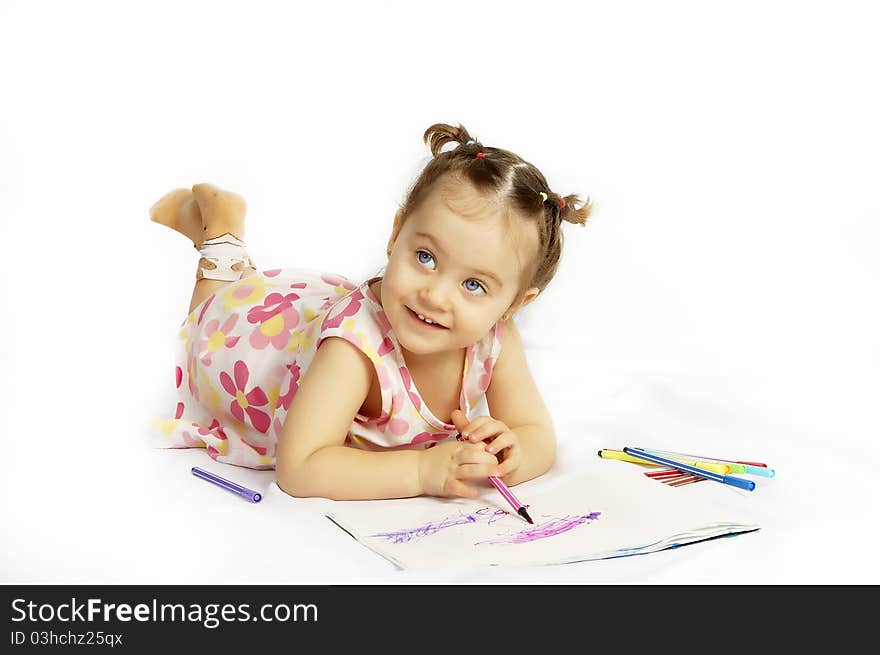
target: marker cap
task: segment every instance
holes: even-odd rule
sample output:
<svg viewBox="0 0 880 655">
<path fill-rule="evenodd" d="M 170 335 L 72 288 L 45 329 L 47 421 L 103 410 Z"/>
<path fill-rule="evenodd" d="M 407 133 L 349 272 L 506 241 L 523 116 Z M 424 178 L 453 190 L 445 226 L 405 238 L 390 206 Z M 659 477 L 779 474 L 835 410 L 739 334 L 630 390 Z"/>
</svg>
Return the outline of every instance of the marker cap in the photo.
<svg viewBox="0 0 880 655">
<path fill-rule="evenodd" d="M 748 491 L 753 491 L 756 485 L 754 481 L 735 477 L 731 476 L 724 476 L 725 480 L 723 481 L 727 484 L 744 489 Z"/>
</svg>

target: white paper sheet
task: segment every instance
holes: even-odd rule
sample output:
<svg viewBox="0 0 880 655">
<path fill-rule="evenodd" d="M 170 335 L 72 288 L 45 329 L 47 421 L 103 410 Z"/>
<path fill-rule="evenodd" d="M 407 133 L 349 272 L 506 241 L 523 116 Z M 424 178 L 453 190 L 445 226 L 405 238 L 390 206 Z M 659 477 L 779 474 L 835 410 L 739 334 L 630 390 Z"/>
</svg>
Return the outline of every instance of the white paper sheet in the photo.
<svg viewBox="0 0 880 655">
<path fill-rule="evenodd" d="M 426 497 L 376 501 L 336 502 L 326 516 L 366 546 L 403 569 L 483 565 L 527 566 L 564 563 L 643 554 L 717 537 L 756 530 L 760 527 L 736 510 L 726 508 L 678 488 L 673 488 L 648 479 L 637 469 L 603 461 L 549 485 L 517 487 L 515 493 L 528 508 L 534 526 L 519 517 L 497 492 L 488 491 L 476 499 L 443 499 Z"/>
</svg>

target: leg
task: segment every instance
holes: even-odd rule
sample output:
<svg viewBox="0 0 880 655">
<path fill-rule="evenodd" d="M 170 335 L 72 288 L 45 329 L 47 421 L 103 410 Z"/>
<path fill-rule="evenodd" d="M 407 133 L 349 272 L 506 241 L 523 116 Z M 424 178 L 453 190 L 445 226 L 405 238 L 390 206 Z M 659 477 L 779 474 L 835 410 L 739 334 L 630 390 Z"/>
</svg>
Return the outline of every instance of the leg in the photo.
<svg viewBox="0 0 880 655">
<path fill-rule="evenodd" d="M 195 249 L 201 253 L 204 243 L 225 234 L 232 234 L 238 239 L 244 239 L 244 221 L 246 206 L 244 199 L 237 194 L 223 190 L 211 184 L 198 184 L 189 189 L 175 189 L 165 195 L 150 208 L 151 221 L 165 225 L 187 236 L 193 243 Z M 232 280 L 222 280 L 206 278 L 202 271 L 216 269 L 218 265 L 203 256 L 199 262 L 195 284 L 188 313 L 213 293 Z M 229 267 L 234 271 L 242 271 L 235 279 L 247 277 L 256 273 L 252 260 L 248 255 L 249 265 L 239 261 Z M 221 275 L 221 277 L 233 277 L 230 275 Z"/>
<path fill-rule="evenodd" d="M 214 280 L 202 277 L 202 268 L 214 268 L 213 264 L 202 258 L 199 262 L 199 266 L 196 276 L 196 280 L 188 313 L 192 312 L 194 308 L 201 304 L 204 300 L 230 282 L 221 280 Z M 252 267 L 246 267 L 241 263 L 237 263 L 231 267 L 235 270 L 243 270 L 242 279 L 255 273 L 256 269 Z"/>
<path fill-rule="evenodd" d="M 186 208 L 198 214 L 202 228 L 201 239 L 193 241 L 197 249 L 199 244 L 225 234 L 230 234 L 242 240 L 244 236 L 244 222 L 246 206 L 243 198 L 237 194 L 222 190 L 211 184 L 197 184 L 192 187 L 192 193 Z M 214 293 L 225 285 L 229 284 L 230 280 L 211 279 L 204 276 L 203 271 L 217 268 L 216 264 L 203 257 L 199 261 L 189 312 Z M 229 267 L 234 271 L 241 271 L 240 280 L 257 272 L 250 259 L 250 265 L 240 261 Z"/>
<path fill-rule="evenodd" d="M 190 306 L 188 312 L 189 313 L 207 298 L 225 285 L 229 284 L 229 282 L 218 280 L 212 280 L 201 277 L 201 268 L 197 272 L 196 280 L 193 291 Z"/>
</svg>

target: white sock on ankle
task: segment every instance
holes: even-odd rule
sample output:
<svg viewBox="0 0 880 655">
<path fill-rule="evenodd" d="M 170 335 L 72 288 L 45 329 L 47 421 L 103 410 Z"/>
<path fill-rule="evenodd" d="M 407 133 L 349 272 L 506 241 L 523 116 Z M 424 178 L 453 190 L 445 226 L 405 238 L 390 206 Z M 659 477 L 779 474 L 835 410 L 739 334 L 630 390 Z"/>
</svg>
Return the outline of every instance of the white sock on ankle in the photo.
<svg viewBox="0 0 880 655">
<path fill-rule="evenodd" d="M 232 270 L 231 266 L 244 261 L 246 269 L 250 264 L 250 259 L 247 253 L 245 243 L 230 233 L 226 233 L 217 237 L 204 241 L 202 247 L 199 251 L 202 257 L 217 266 L 212 269 L 201 268 L 203 278 L 225 281 L 236 281 L 240 279 L 243 271 Z"/>
</svg>

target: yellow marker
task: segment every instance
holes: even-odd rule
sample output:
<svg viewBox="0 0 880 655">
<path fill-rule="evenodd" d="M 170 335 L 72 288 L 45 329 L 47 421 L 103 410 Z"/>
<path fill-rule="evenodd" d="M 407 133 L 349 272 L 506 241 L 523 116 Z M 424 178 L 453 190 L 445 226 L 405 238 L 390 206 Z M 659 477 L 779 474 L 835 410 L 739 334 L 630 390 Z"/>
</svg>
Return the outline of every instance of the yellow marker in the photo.
<svg viewBox="0 0 880 655">
<path fill-rule="evenodd" d="M 716 462 L 693 460 L 677 457 L 666 456 L 667 459 L 679 462 L 702 469 L 725 475 L 732 472 L 732 466 Z M 635 457 L 621 451 L 608 449 L 604 449 L 597 452 L 599 456 L 606 459 L 611 459 L 652 466 L 660 466 Z"/>
</svg>

